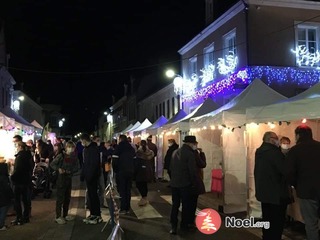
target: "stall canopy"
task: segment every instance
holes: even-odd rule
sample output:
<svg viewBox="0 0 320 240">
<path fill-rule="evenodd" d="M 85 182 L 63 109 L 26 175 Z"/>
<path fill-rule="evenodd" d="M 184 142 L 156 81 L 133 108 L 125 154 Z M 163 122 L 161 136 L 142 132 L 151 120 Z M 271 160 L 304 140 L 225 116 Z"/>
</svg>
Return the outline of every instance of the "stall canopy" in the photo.
<svg viewBox="0 0 320 240">
<path fill-rule="evenodd" d="M 26 120 L 15 112 L 16 111 L 14 111 L 9 107 L 7 106 L 0 110 L 1 114 L 2 113 L 8 117 L 15 119 L 15 121 L 19 123 L 29 127 L 33 127 L 33 125 Z"/>
<path fill-rule="evenodd" d="M 188 115 L 181 109 L 173 116 L 173 117 L 168 120 L 168 121 L 163 127 L 169 124 L 174 123 L 182 119 Z"/>
<path fill-rule="evenodd" d="M 43 129 L 43 127 L 35 120 L 34 119 L 31 123 L 33 126 L 39 129 Z"/>
<path fill-rule="evenodd" d="M 302 118 L 313 119 L 320 118 L 319 103 L 320 105 L 320 83 L 317 83 L 312 87 L 305 91 L 291 98 L 286 101 L 282 101 L 277 103 L 261 107 L 252 107 L 247 109 L 246 114 L 247 122 L 253 122 L 257 123 L 277 121 L 283 121 L 298 120 Z"/>
<path fill-rule="evenodd" d="M 146 118 L 141 124 L 141 125 L 132 131 L 136 132 L 144 130 L 152 125 L 152 123 Z"/>
<path fill-rule="evenodd" d="M 166 129 L 170 130 L 171 131 L 178 130 L 185 131 L 189 130 L 190 127 L 189 124 L 190 119 L 194 117 L 199 117 L 206 114 L 211 112 L 219 108 L 219 105 L 210 98 L 207 98 L 203 103 L 199 105 L 196 109 L 189 114 L 183 118 L 177 121 L 170 124 L 166 125 Z"/>
<path fill-rule="evenodd" d="M 166 124 L 168 121 L 167 117 L 166 119 L 162 114 L 153 124 L 146 129 L 146 132 L 150 134 L 157 134 L 157 130 L 162 126 Z"/>
<path fill-rule="evenodd" d="M 12 118 L 11 118 L 0 112 L 0 129 L 4 129 L 7 130 L 11 129 L 15 127 L 15 120 Z"/>
<path fill-rule="evenodd" d="M 253 106 L 262 106 L 267 105 L 287 99 L 287 98 L 277 92 L 258 79 L 255 79 L 248 87 L 237 96 L 228 103 L 224 105 L 218 109 L 207 114 L 201 117 L 193 118 L 192 127 L 200 127 L 214 125 L 221 125 L 225 127 L 230 127 L 234 128 L 245 124 L 246 122 L 246 109 Z"/>
<path fill-rule="evenodd" d="M 120 134 L 126 133 L 127 131 L 133 127 L 133 124 L 129 124 L 131 125 L 128 125 L 125 129 L 120 132 Z"/>
<path fill-rule="evenodd" d="M 131 132 L 138 128 L 141 124 L 138 120 L 131 128 L 126 130 L 127 131 L 123 131 L 123 133 L 126 133 Z"/>
</svg>

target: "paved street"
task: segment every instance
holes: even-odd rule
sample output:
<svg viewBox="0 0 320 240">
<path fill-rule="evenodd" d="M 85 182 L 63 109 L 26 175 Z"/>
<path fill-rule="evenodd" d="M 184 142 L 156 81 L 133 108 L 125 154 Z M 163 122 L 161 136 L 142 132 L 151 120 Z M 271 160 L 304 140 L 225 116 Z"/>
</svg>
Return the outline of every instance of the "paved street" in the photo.
<svg viewBox="0 0 320 240">
<path fill-rule="evenodd" d="M 178 240 L 182 239 L 191 240 L 195 239 L 200 240 L 212 239 L 221 240 L 257 240 L 261 239 L 260 229 L 247 229 L 225 228 L 223 223 L 219 231 L 213 235 L 207 235 L 203 234 L 197 230 L 190 232 L 180 232 L 175 237 L 169 234 L 170 227 L 169 223 L 169 219 L 171 204 L 170 188 L 167 188 L 168 183 L 154 183 L 150 185 L 150 190 L 149 194 L 150 204 L 145 207 L 138 207 L 137 203 L 139 199 L 135 188 L 133 189 L 132 208 L 132 212 L 128 215 L 120 216 L 120 225 L 124 232 L 122 239 L 130 240 L 141 239 L 147 240 L 168 239 Z M 7 240 L 17 239 L 22 240 L 46 240 L 53 239 L 66 240 L 93 239 L 97 240 L 102 239 L 107 239 L 111 232 L 111 224 L 107 225 L 103 232 L 100 232 L 110 217 L 107 208 L 102 208 L 102 215 L 104 222 L 97 225 L 86 225 L 81 221 L 88 213 L 84 207 L 85 185 L 79 181 L 79 176 L 75 176 L 73 186 L 71 208 L 71 214 L 76 216 L 75 221 L 69 222 L 65 225 L 59 225 L 54 222 L 55 214 L 55 190 L 51 199 L 43 199 L 41 195 L 37 196 L 33 203 L 31 223 L 20 226 L 13 226 L 7 231 L 0 232 L 0 240 Z M 286 228 L 284 239 L 290 239 L 297 240 L 304 239 L 303 235 Z M 8 224 L 15 216 L 11 216 L 6 219 Z M 206 208 L 211 206 L 197 206 L 201 209 Z"/>
</svg>

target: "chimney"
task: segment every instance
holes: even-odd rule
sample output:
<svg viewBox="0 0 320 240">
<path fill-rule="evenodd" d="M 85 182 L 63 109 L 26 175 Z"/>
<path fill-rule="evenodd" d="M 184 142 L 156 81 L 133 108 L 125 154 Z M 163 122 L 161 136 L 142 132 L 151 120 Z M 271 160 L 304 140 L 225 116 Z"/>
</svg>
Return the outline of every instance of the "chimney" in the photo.
<svg viewBox="0 0 320 240">
<path fill-rule="evenodd" d="M 126 84 L 124 84 L 124 96 L 127 96 L 128 89 L 128 85 Z"/>
<path fill-rule="evenodd" d="M 134 86 L 135 78 L 132 76 L 130 76 L 131 86 L 131 95 L 133 95 L 134 91 Z"/>
</svg>

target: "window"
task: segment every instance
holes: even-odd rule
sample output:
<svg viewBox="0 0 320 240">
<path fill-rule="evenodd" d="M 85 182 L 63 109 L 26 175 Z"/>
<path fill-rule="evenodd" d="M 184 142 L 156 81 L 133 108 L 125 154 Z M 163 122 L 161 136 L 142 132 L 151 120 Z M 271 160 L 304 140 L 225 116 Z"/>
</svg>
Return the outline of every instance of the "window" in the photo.
<svg viewBox="0 0 320 240">
<path fill-rule="evenodd" d="M 175 114 L 175 99 L 176 98 L 172 97 L 172 115 L 170 116 L 174 116 Z"/>
<path fill-rule="evenodd" d="M 156 104 L 155 109 L 155 113 L 157 119 L 159 117 L 158 112 L 158 106 Z"/>
<path fill-rule="evenodd" d="M 237 52 L 236 51 L 236 29 L 234 29 L 228 33 L 223 37 L 224 51 L 224 55 L 223 57 L 230 55 L 232 55 L 236 56 Z"/>
<path fill-rule="evenodd" d="M 163 115 L 162 111 L 161 102 L 159 105 L 159 112 L 160 116 Z"/>
<path fill-rule="evenodd" d="M 214 65 L 214 45 L 213 43 L 208 46 L 209 47 L 204 48 L 204 67 L 208 67 L 210 63 L 211 64 Z"/>
<path fill-rule="evenodd" d="M 316 67 L 320 66 L 319 40 L 319 29 L 320 25 L 309 23 L 306 23 L 302 24 L 298 24 L 296 27 L 296 49 L 292 51 L 295 53 L 296 57 L 296 62 L 298 66 L 303 66 Z"/>
<path fill-rule="evenodd" d="M 163 102 L 162 105 L 163 109 L 162 110 L 163 115 L 165 116 L 166 115 L 165 108 L 165 102 Z"/>
<path fill-rule="evenodd" d="M 170 100 L 167 100 L 167 117 L 170 118 Z"/>
<path fill-rule="evenodd" d="M 193 76 L 191 75 L 197 74 L 197 56 L 195 56 L 189 59 L 189 74 L 191 78 Z"/>
</svg>

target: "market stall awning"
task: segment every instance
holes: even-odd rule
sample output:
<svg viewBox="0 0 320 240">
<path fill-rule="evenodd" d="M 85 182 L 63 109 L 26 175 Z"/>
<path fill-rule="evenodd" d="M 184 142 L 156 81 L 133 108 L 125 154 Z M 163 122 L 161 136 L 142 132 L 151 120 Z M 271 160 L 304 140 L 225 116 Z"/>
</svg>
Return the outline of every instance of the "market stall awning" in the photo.
<svg viewBox="0 0 320 240">
<path fill-rule="evenodd" d="M 2 113 L 8 117 L 15 119 L 15 121 L 19 123 L 29 127 L 33 127 L 33 125 L 26 120 L 15 112 L 16 111 L 14 111 L 9 107 L 7 106 L 0 110 L 1 114 Z"/>
<path fill-rule="evenodd" d="M 39 129 L 43 129 L 43 127 L 35 120 L 34 119 L 31 123 L 33 126 Z"/>
</svg>

